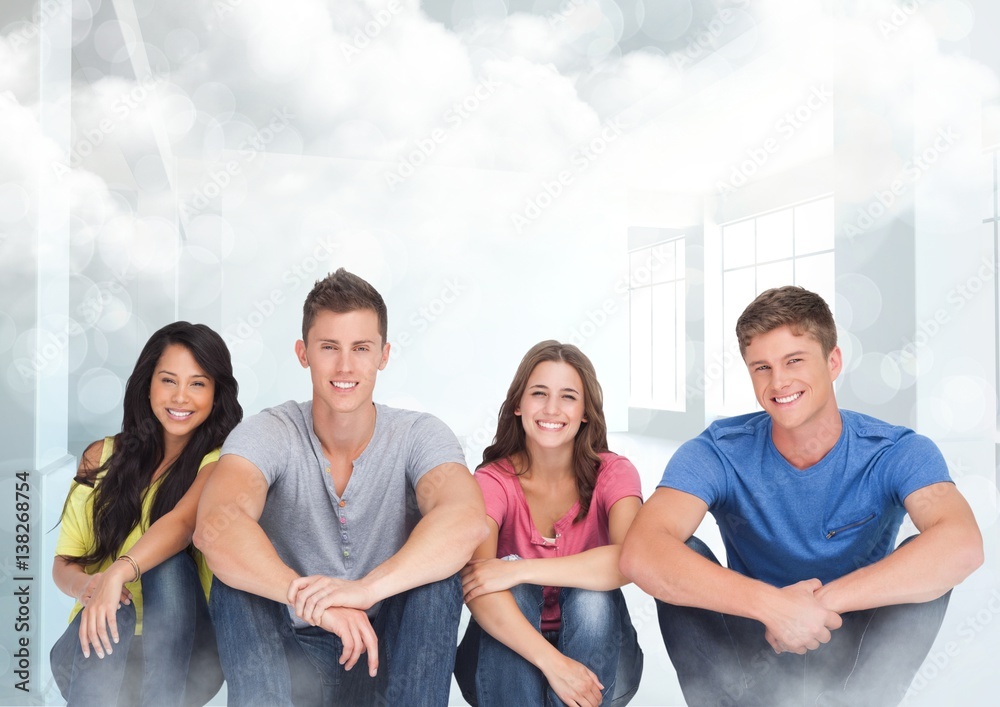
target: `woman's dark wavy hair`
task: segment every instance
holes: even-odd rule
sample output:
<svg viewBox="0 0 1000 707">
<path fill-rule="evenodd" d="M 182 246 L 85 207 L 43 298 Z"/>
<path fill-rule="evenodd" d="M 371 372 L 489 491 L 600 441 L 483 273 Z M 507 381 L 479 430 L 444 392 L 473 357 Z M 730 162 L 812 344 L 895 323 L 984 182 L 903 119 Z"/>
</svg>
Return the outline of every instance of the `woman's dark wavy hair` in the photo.
<svg viewBox="0 0 1000 707">
<path fill-rule="evenodd" d="M 499 460 L 507 460 L 514 474 L 521 475 L 531 467 L 530 455 L 525 442 L 525 434 L 521 419 L 514 414 L 526 390 L 529 377 L 538 364 L 547 361 L 563 362 L 573 367 L 580 376 L 583 384 L 584 420 L 574 440 L 572 461 L 579 498 L 580 510 L 573 522 L 583 520 L 587 515 L 601 463 L 599 453 L 608 451 L 606 422 L 603 411 L 603 394 L 592 363 L 576 346 L 547 339 L 535 345 L 526 354 L 519 365 L 498 415 L 497 432 L 492 444 L 484 450 L 483 460 L 477 469 Z M 523 468 L 516 468 L 515 458 L 524 458 Z"/>
<path fill-rule="evenodd" d="M 150 524 L 172 510 L 194 481 L 202 458 L 213 449 L 220 447 L 230 431 L 242 420 L 243 410 L 237 399 L 238 385 L 233 374 L 230 352 L 222 338 L 208 326 L 181 321 L 165 326 L 153 334 L 143 348 L 127 383 L 123 403 L 124 412 L 121 432 L 115 436 L 113 452 L 107 462 L 95 469 L 81 470 L 74 483 L 94 487 L 98 473 L 106 472 L 93 493 L 94 543 L 88 554 L 70 560 L 86 567 L 117 556 L 126 537 L 141 521 L 143 499 L 155 471 L 164 459 L 163 428 L 153 413 L 149 400 L 150 388 L 156 365 L 167 347 L 173 344 L 184 346 L 214 383 L 213 406 L 207 419 L 196 429 L 178 457 L 164 472 L 151 507 Z"/>
</svg>

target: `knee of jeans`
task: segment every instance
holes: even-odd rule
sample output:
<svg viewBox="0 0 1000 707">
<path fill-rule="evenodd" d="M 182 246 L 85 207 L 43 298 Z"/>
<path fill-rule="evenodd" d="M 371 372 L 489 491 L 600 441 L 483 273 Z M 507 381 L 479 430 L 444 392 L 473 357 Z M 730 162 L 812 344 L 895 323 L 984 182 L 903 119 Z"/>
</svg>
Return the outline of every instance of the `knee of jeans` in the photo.
<svg viewBox="0 0 1000 707">
<path fill-rule="evenodd" d="M 129 605 L 122 604 L 116 613 L 116 620 L 119 636 L 130 636 L 134 634 L 136 626 L 137 620 L 135 605 L 130 603 Z"/>
<path fill-rule="evenodd" d="M 620 612 L 617 599 L 620 590 L 608 591 L 597 591 L 574 588 L 562 588 L 560 592 L 560 603 L 563 622 L 572 621 L 577 627 L 585 627 L 595 630 L 602 630 L 620 624 Z"/>
<path fill-rule="evenodd" d="M 461 576 L 457 573 L 446 578 L 410 589 L 407 593 L 408 598 L 419 597 L 419 601 L 434 600 L 443 600 L 456 602 L 461 606 L 462 600 Z"/>
<path fill-rule="evenodd" d="M 248 603 L 249 598 L 242 592 L 231 587 L 223 582 L 214 575 L 209 596 L 209 613 L 213 623 L 217 628 L 220 624 L 231 625 L 240 625 L 252 612 L 252 608 Z"/>
<path fill-rule="evenodd" d="M 144 594 L 161 592 L 168 593 L 181 592 L 193 589 L 200 585 L 197 569 L 192 557 L 186 553 L 182 551 L 143 573 L 141 580 Z"/>
<path fill-rule="evenodd" d="M 538 585 L 524 584 L 513 586 L 510 590 L 521 612 L 530 618 L 534 615 L 540 615 L 543 599 L 542 587 Z"/>
</svg>

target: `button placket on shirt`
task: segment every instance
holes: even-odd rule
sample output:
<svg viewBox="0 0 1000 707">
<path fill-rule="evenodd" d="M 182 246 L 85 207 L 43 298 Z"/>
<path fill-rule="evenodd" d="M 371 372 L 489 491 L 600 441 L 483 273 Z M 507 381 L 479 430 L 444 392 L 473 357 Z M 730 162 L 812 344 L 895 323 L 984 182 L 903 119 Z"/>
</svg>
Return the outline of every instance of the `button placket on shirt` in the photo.
<svg viewBox="0 0 1000 707">
<path fill-rule="evenodd" d="M 338 504 L 338 515 L 341 526 L 341 536 L 343 543 L 343 556 L 345 560 L 350 557 L 349 540 L 347 529 L 347 521 L 345 508 L 346 506 L 346 499 L 341 499 Z"/>
<path fill-rule="evenodd" d="M 349 542 L 349 538 L 347 530 L 346 503 L 346 499 L 342 498 L 338 502 L 335 511 L 340 524 L 340 532 L 343 550 L 342 555 L 345 561 L 345 565 L 349 563 L 350 553 Z M 326 472 L 329 477 L 330 467 L 326 466 Z"/>
</svg>

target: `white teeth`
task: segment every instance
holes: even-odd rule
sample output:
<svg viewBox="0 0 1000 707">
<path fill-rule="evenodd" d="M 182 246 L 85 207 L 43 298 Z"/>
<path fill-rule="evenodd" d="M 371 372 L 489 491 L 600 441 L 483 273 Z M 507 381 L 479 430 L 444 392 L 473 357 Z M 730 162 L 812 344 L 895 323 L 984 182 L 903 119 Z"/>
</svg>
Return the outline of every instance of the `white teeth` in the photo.
<svg viewBox="0 0 1000 707">
<path fill-rule="evenodd" d="M 193 411 L 180 411 L 168 409 L 168 413 L 174 417 L 185 418 L 191 415 Z"/>
<path fill-rule="evenodd" d="M 350 389 L 356 386 L 358 384 L 354 382 L 347 382 L 333 381 L 332 383 L 334 387 L 341 389 Z"/>
<path fill-rule="evenodd" d="M 538 422 L 538 425 L 544 429 L 550 429 L 554 430 L 556 429 L 560 429 L 565 426 L 565 423 Z"/>
<path fill-rule="evenodd" d="M 791 402 L 799 398 L 803 394 L 800 392 L 784 397 L 778 397 L 774 398 L 776 402 L 783 404 Z"/>
</svg>

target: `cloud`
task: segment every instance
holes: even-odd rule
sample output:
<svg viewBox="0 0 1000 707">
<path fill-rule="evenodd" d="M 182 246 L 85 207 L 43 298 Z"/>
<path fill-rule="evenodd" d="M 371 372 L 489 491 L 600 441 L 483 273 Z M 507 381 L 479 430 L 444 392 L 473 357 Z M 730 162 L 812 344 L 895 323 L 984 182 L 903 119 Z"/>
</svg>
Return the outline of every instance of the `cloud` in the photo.
<svg viewBox="0 0 1000 707">
<path fill-rule="evenodd" d="M 103 3 L 89 16 L 74 5 L 74 56 L 77 63 L 70 100 L 72 177 L 57 184 L 72 191 L 78 248 L 73 267 L 89 277 L 94 266 L 125 268 L 152 278 L 197 247 L 204 265 L 187 271 L 202 278 L 211 264 L 224 261 L 231 277 L 244 278 L 261 258 L 272 261 L 279 276 L 332 233 L 339 243 L 338 259 L 364 266 L 388 283 L 404 281 L 422 250 L 443 248 L 480 267 L 484 243 L 505 254 L 496 261 L 514 268 L 523 249 L 555 256 L 568 245 L 622 249 L 629 220 L 628 193 L 641 193 L 651 203 L 680 195 L 712 196 L 742 173 L 765 179 L 836 162 L 839 194 L 864 206 L 947 128 L 962 137 L 917 181 L 941 186 L 921 201 L 929 216 L 944 223 L 979 177 L 978 102 L 997 93 L 996 73 L 967 57 L 968 20 L 953 3 L 925 3 L 900 17 L 896 2 L 874 1 L 847 11 L 835 3 L 771 0 L 674 3 L 672 19 L 640 17 L 637 4 L 589 0 L 542 4 L 534 11 L 472 15 L 455 5 L 458 21 L 441 23 L 415 1 L 215 0 L 137 4 L 135 18 L 114 15 L 118 3 Z M 29 42 L 11 50 L 13 25 L 0 43 L 0 89 L 12 92 L 16 109 L 3 136 L 9 183 L 24 184 L 63 149 L 46 140 L 28 70 L 45 53 Z M 916 186 L 911 178 L 893 208 L 913 203 Z M 611 272 L 595 289 L 610 288 L 621 273 Z M 226 310 L 226 322 L 246 313 Z M 188 230 L 178 242 L 178 221 Z M 246 285 L 263 290 L 266 279 Z"/>
<path fill-rule="evenodd" d="M 913 123 L 914 102 L 904 95 L 918 71 L 923 94 L 982 95 L 996 76 L 958 55 L 942 53 L 940 34 L 955 37 L 963 27 L 953 18 L 921 9 L 892 25 L 894 3 L 869 3 L 861 14 L 831 13 L 820 2 L 717 3 L 712 14 L 690 22 L 687 45 L 668 53 L 615 50 L 628 23 L 611 3 L 582 0 L 545 14 L 518 13 L 478 17 L 451 30 L 428 18 L 414 2 L 328 2 L 297 0 L 278 6 L 258 0 L 219 0 L 213 3 L 157 5 L 138 21 L 147 47 L 163 45 L 166 55 L 176 55 L 168 75 L 158 75 L 157 99 L 136 110 L 133 132 L 125 123 L 109 143 L 133 153 L 149 149 L 150 110 L 163 113 L 170 142 L 183 157 L 218 159 L 221 149 L 233 150 L 266 124 L 275 109 L 289 111 L 295 119 L 267 150 L 403 164 L 437 131 L 445 136 L 422 161 L 430 165 L 545 173 L 557 169 L 610 118 L 627 111 L 635 123 L 627 154 L 598 165 L 635 186 L 711 191 L 722 174 L 775 132 L 775 122 L 807 99 L 812 88 L 837 82 L 838 103 L 864 106 L 872 99 L 885 100 L 894 113 L 873 115 L 868 133 L 874 139 Z M 76 89 L 73 116 L 80 130 L 93 129 L 127 90 L 121 79 L 106 78 Z M 818 135 L 833 125 L 825 117 L 795 135 L 796 148 L 777 153 L 770 169 L 780 170 L 833 147 Z M 956 101 L 928 101 L 916 105 L 926 115 L 956 108 Z M 876 151 L 857 150 L 858 173 L 869 176 Z M 177 49 L 186 36 L 189 52 Z M 675 181 L 663 174 L 685 174 Z"/>
</svg>

